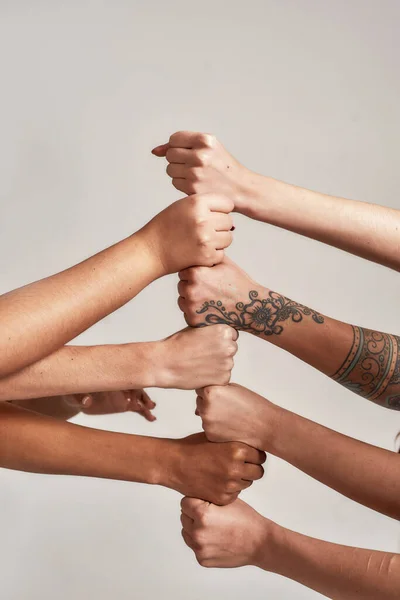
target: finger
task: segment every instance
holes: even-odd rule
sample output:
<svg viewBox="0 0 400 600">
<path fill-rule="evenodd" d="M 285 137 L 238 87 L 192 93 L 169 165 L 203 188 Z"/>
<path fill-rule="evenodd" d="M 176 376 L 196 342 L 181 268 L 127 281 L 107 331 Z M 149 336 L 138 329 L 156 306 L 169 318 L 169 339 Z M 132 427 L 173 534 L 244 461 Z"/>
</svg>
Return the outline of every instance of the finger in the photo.
<svg viewBox="0 0 400 600">
<path fill-rule="evenodd" d="M 240 491 L 247 489 L 252 486 L 254 482 L 251 480 L 246 480 L 242 479 L 240 483 L 241 487 L 241 489 Z"/>
<path fill-rule="evenodd" d="M 189 281 L 191 278 L 193 272 L 191 266 L 190 268 L 184 269 L 178 272 L 178 276 L 181 281 Z"/>
<path fill-rule="evenodd" d="M 197 511 L 202 507 L 208 504 L 208 503 L 202 500 L 196 498 L 184 497 L 181 501 L 181 511 L 195 521 L 197 517 Z"/>
<path fill-rule="evenodd" d="M 166 158 L 169 163 L 182 164 L 191 164 L 192 162 L 190 159 L 193 154 L 194 153 L 190 150 L 182 148 L 173 148 L 169 147 L 166 153 Z"/>
<path fill-rule="evenodd" d="M 194 551 L 198 550 L 198 546 L 190 535 L 183 529 L 181 530 L 181 534 L 184 540 L 186 545 Z"/>
<path fill-rule="evenodd" d="M 73 408 L 80 410 L 88 408 L 93 404 L 93 399 L 92 395 L 88 394 L 74 394 L 66 397 L 66 403 Z"/>
<path fill-rule="evenodd" d="M 177 287 L 179 296 L 185 299 L 187 294 L 187 282 L 180 280 Z"/>
<path fill-rule="evenodd" d="M 262 466 L 257 464 L 245 464 L 244 467 L 242 475 L 242 479 L 248 481 L 254 481 L 258 480 L 262 478 L 264 474 L 264 470 Z"/>
<path fill-rule="evenodd" d="M 151 153 L 156 156 L 159 157 L 165 157 L 168 149 L 169 148 L 169 144 L 167 143 L 160 145 L 152 149 Z"/>
<path fill-rule="evenodd" d="M 209 135 L 203 133 L 186 131 L 181 131 L 175 133 L 170 137 L 169 144 L 171 148 L 184 148 L 207 147 Z"/>
<path fill-rule="evenodd" d="M 131 410 L 140 414 L 144 417 L 147 421 L 152 422 L 156 420 L 156 418 L 151 411 L 156 405 L 143 390 L 134 390 L 132 395 L 133 397 L 132 402 L 132 406 Z"/>
<path fill-rule="evenodd" d="M 251 447 L 247 447 L 246 450 L 245 462 L 248 463 L 257 464 L 259 465 L 265 463 L 266 459 L 266 454 L 262 451 Z"/>
<path fill-rule="evenodd" d="M 181 178 L 186 179 L 187 173 L 187 168 L 185 165 L 181 164 L 169 163 L 166 169 L 167 174 L 173 179 Z"/>
<path fill-rule="evenodd" d="M 212 193 L 208 194 L 203 195 L 207 203 L 208 207 L 211 211 L 216 212 L 229 213 L 233 211 L 234 205 L 232 200 L 226 196 L 219 194 L 215 194 Z"/>
<path fill-rule="evenodd" d="M 203 398 L 204 398 L 205 394 L 205 391 L 211 386 L 207 386 L 209 387 L 199 388 L 195 389 L 195 393 L 196 393 L 198 397 Z"/>
<path fill-rule="evenodd" d="M 194 526 L 194 522 L 192 518 L 191 518 L 187 515 L 183 513 L 181 513 L 181 517 L 180 518 L 182 526 L 185 531 L 190 534 L 193 530 Z"/>
<path fill-rule="evenodd" d="M 233 236 L 231 232 L 229 231 L 217 231 L 216 233 L 215 242 L 215 246 L 217 250 L 222 250 L 230 246 L 233 240 Z"/>
<path fill-rule="evenodd" d="M 196 414 L 201 417 L 202 414 L 204 409 L 204 399 L 199 396 L 197 396 L 196 401 Z"/>
<path fill-rule="evenodd" d="M 200 416 L 200 415 L 197 408 L 196 407 L 195 414 L 196 416 Z"/>
<path fill-rule="evenodd" d="M 219 232 L 224 232 L 222 231 L 228 232 L 232 230 L 233 222 L 231 215 L 220 213 L 215 213 L 212 220 L 212 224 L 215 230 Z"/>
<path fill-rule="evenodd" d="M 223 261 L 224 257 L 224 250 L 222 249 L 216 249 L 214 254 L 213 265 L 214 266 L 221 263 Z"/>
<path fill-rule="evenodd" d="M 156 406 L 156 404 L 149 396 L 144 390 L 141 390 L 141 399 L 145 407 L 151 410 L 155 408 Z"/>
<path fill-rule="evenodd" d="M 186 319 L 185 310 L 186 312 L 186 302 L 184 297 L 179 296 L 177 301 L 179 309 L 184 313 Z"/>
<path fill-rule="evenodd" d="M 184 193 L 186 193 L 187 180 L 182 178 L 173 178 L 172 181 L 173 186 L 178 190 Z"/>
</svg>

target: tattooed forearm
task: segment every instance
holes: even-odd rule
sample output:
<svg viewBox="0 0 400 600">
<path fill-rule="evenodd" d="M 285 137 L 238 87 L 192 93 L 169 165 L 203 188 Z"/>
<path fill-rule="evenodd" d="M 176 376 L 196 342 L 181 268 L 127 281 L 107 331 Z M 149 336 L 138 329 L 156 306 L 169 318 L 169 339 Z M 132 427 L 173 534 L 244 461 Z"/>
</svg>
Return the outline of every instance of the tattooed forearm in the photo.
<svg viewBox="0 0 400 600">
<path fill-rule="evenodd" d="M 353 342 L 347 357 L 338 371 L 333 375 L 333 379 L 357 394 L 388 408 L 400 410 L 400 337 L 353 326 Z"/>
<path fill-rule="evenodd" d="M 284 328 L 281 324 L 285 321 L 299 322 L 303 320 L 303 316 L 310 316 L 315 323 L 319 324 L 324 323 L 324 317 L 315 311 L 272 291 L 268 292 L 268 297 L 260 300 L 257 291 L 253 290 L 249 292 L 249 303 L 240 302 L 236 303 L 236 311 L 228 311 L 221 301 L 206 301 L 196 314 L 205 314 L 204 321 L 197 326 L 202 326 L 216 324 L 226 324 L 238 329 L 258 335 L 268 336 L 281 334 Z"/>
</svg>

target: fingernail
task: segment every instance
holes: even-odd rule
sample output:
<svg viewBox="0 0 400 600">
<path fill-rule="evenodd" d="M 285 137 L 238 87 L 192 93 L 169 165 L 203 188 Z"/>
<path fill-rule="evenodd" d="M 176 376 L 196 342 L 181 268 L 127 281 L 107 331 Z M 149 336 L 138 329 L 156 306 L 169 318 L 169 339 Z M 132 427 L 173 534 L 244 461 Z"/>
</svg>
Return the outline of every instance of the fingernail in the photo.
<svg viewBox="0 0 400 600">
<path fill-rule="evenodd" d="M 236 229 L 235 226 L 232 226 L 231 230 L 229 231 L 234 231 Z"/>
<path fill-rule="evenodd" d="M 85 396 L 83 397 L 81 402 L 83 406 L 87 406 L 89 404 L 90 400 L 90 396 Z"/>
</svg>

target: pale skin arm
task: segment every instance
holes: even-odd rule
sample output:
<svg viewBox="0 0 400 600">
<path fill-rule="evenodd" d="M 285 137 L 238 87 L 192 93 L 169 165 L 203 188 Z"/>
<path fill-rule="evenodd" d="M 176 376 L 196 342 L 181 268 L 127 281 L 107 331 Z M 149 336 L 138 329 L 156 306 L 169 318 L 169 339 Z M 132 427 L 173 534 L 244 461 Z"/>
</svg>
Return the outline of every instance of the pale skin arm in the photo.
<svg viewBox="0 0 400 600">
<path fill-rule="evenodd" d="M 400 271 L 400 211 L 372 204 L 339 198 L 311 191 L 254 173 L 239 163 L 213 135 L 191 132 L 177 132 L 171 136 L 169 142 L 152 150 L 156 156 L 166 156 L 169 163 L 167 171 L 177 189 L 188 194 L 212 191 L 225 193 L 235 201 L 235 211 L 250 217 L 306 236 L 394 269 Z"/>
<path fill-rule="evenodd" d="M 239 499 L 228 506 L 218 507 L 193 498 L 183 498 L 182 503 L 182 534 L 186 544 L 193 550 L 199 563 L 203 566 L 228 568 L 252 565 L 294 580 L 334 600 L 395 600 L 399 597 L 400 583 L 400 556 L 393 553 L 356 548 L 331 543 L 313 538 L 288 530 L 265 518 Z"/>
<path fill-rule="evenodd" d="M 77 265 L 55 275 L 0 296 L 0 377 L 5 377 L 51 354 L 92 325 L 130 300 L 152 281 L 166 274 L 178 271 L 183 265 L 202 264 L 209 266 L 218 262 L 223 258 L 224 250 L 232 241 L 231 227 L 232 221 L 228 213 L 233 209 L 233 201 L 221 196 L 208 194 L 183 199 L 169 206 L 137 233 Z"/>
<path fill-rule="evenodd" d="M 265 460 L 265 454 L 241 443 L 211 444 L 202 433 L 190 436 L 181 440 L 162 439 L 117 433 L 84 427 L 40 414 L 4 402 L 0 404 L 0 467 L 26 472 L 94 477 L 160 485 L 173 489 L 185 495 L 197 496 L 218 504 L 226 504 L 235 500 L 240 491 L 250 486 L 253 481 L 261 478 L 263 474 L 262 464 Z"/>
<path fill-rule="evenodd" d="M 221 384 L 228 383 L 233 365 L 233 358 L 237 350 L 237 332 L 230 327 L 222 325 L 216 328 L 199 329 L 195 330 L 188 328 L 160 341 L 150 342 L 86 347 L 82 346 L 67 346 L 11 375 L 0 380 L 0 401 L 16 400 L 81 393 L 106 392 L 153 387 L 189 389 L 212 382 Z"/>
<path fill-rule="evenodd" d="M 225 258 L 222 263 L 212 268 L 193 268 L 182 271 L 178 287 L 179 297 L 178 302 L 188 324 L 195 327 L 223 323 L 257 336 L 289 352 L 312 366 L 350 390 L 384 407 L 400 410 L 400 338 L 395 335 L 375 331 L 341 322 L 322 315 L 316 311 L 258 284 L 229 259 Z"/>
<path fill-rule="evenodd" d="M 261 396 L 239 385 L 231 384 L 227 386 L 212 386 L 198 391 L 197 414 L 201 417 L 204 430 L 208 439 L 214 442 L 221 442 L 229 440 L 241 441 L 270 453 L 286 461 L 310 476 L 353 500 L 388 516 L 400 520 L 400 456 L 396 453 L 365 443 L 334 431 L 275 405 Z"/>
</svg>

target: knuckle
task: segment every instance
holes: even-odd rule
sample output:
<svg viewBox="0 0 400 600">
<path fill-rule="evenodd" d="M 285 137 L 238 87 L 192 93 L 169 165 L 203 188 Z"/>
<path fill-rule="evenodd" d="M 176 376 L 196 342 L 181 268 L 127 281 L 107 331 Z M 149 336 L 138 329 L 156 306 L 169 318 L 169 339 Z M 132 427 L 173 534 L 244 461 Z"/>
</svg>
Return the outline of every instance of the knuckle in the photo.
<svg viewBox="0 0 400 600">
<path fill-rule="evenodd" d="M 199 232 L 198 238 L 199 244 L 202 246 L 208 246 L 211 240 L 211 237 L 209 233 L 204 231 L 200 233 Z M 210 257 L 209 253 L 205 258 L 210 258 Z"/>
<path fill-rule="evenodd" d="M 233 442 L 232 445 L 232 459 L 236 461 L 243 461 L 246 457 L 246 447 L 243 445 L 239 443 Z"/>
<path fill-rule="evenodd" d="M 199 141 L 204 147 L 209 148 L 214 148 L 214 147 L 216 143 L 216 138 L 213 134 L 205 133 L 201 133 Z"/>
<path fill-rule="evenodd" d="M 202 150 L 204 151 L 198 151 L 197 154 L 197 161 L 199 166 L 201 167 L 205 167 L 209 165 L 210 163 L 210 156 L 209 152 Z M 199 171 L 202 175 L 202 169 L 199 169 Z"/>
<path fill-rule="evenodd" d="M 193 182 L 196 182 L 200 181 L 203 177 L 203 172 L 201 168 L 193 167 L 191 167 L 188 171 L 187 175 L 189 179 Z"/>
</svg>

